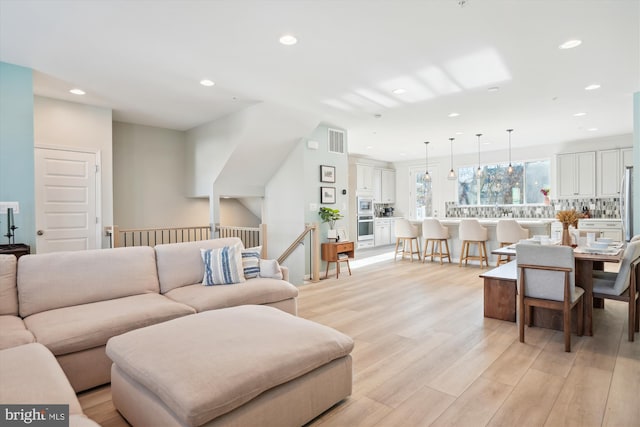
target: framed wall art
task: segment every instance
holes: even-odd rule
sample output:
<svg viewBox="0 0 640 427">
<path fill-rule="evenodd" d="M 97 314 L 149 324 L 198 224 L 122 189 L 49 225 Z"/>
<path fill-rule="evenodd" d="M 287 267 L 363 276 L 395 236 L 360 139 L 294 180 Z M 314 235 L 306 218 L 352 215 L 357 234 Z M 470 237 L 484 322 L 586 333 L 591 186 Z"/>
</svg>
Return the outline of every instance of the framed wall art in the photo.
<svg viewBox="0 0 640 427">
<path fill-rule="evenodd" d="M 336 188 L 334 187 L 320 187 L 321 193 L 321 204 L 335 204 L 336 202 Z"/>
<path fill-rule="evenodd" d="M 335 183 L 336 181 L 336 168 L 333 166 L 321 165 L 320 168 L 320 181 L 322 182 L 331 183 Z"/>
</svg>

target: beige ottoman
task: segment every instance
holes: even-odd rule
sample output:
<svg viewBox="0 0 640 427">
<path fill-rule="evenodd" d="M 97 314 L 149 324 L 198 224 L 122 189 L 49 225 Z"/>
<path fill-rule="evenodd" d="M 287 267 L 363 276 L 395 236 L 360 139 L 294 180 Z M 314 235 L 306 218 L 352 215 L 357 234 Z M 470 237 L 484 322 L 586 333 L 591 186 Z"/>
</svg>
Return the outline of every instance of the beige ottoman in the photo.
<svg viewBox="0 0 640 427">
<path fill-rule="evenodd" d="M 136 330 L 111 338 L 107 344 L 107 355 L 113 360 L 111 389 L 114 405 L 133 426 L 277 426 L 301 426 L 351 394 L 352 381 L 351 356 L 353 341 L 345 335 L 328 327 L 291 315 L 268 306 L 240 306 L 196 314 Z"/>
</svg>

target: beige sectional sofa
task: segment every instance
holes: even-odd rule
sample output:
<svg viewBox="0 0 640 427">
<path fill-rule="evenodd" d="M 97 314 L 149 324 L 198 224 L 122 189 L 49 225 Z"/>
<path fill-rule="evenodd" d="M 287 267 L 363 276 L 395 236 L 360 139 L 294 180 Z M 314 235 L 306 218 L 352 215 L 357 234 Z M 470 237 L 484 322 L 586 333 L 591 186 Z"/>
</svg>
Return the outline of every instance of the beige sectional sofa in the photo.
<svg viewBox="0 0 640 427">
<path fill-rule="evenodd" d="M 35 341 L 44 345 L 54 354 L 76 392 L 110 382 L 111 360 L 105 355 L 105 346 L 109 338 L 131 330 L 206 310 L 249 304 L 266 304 L 296 315 L 297 288 L 284 280 L 257 278 L 235 285 L 201 286 L 204 270 L 199 248 L 214 248 L 241 243 L 236 237 L 197 242 L 162 245 L 155 247 L 137 247 L 30 255 L 22 256 L 17 264 L 17 279 L 15 261 L 2 257 L 0 267 L 0 318 L 0 345 L 7 347 Z M 286 279 L 287 270 L 282 268 Z"/>
</svg>

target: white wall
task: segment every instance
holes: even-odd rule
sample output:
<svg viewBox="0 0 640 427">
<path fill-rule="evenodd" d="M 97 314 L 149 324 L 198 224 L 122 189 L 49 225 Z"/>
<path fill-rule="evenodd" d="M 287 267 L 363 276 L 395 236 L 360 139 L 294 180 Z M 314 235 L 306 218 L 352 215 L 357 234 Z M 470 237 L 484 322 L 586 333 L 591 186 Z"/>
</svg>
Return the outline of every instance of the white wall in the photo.
<svg viewBox="0 0 640 427">
<path fill-rule="evenodd" d="M 186 132 L 118 122 L 113 122 L 114 194 L 114 223 L 123 228 L 203 226 L 209 224 L 209 202 L 207 198 L 193 198 L 185 197 L 185 179 L 187 175 L 185 157 Z"/>
<path fill-rule="evenodd" d="M 254 214 L 238 200 L 233 198 L 227 199 L 220 199 L 220 224 L 224 226 L 253 227 L 258 227 L 262 220 Z"/>
<path fill-rule="evenodd" d="M 101 160 L 101 212 L 102 226 L 113 225 L 113 179 L 112 170 L 113 166 L 112 149 L 112 109 L 91 106 L 39 96 L 34 96 L 34 135 L 35 147 L 44 145 L 53 147 L 95 150 L 99 151 Z M 103 236 L 102 247 L 109 247 L 109 241 L 107 237 Z"/>
<path fill-rule="evenodd" d="M 559 144 L 519 148 L 512 144 L 512 162 L 541 159 L 549 159 L 551 163 L 551 194 L 552 200 L 557 193 L 555 186 L 556 164 L 555 154 L 588 151 L 593 151 L 628 147 L 632 147 L 634 137 L 630 134 L 616 136 L 572 141 Z M 433 175 L 434 208 L 442 218 L 445 214 L 445 202 L 457 201 L 457 181 L 448 181 L 446 176 L 450 168 L 450 156 L 444 157 L 429 158 L 429 169 L 438 168 L 438 175 Z M 410 215 L 410 200 L 409 193 L 410 189 L 409 168 L 416 166 L 424 168 L 426 160 L 422 159 L 395 163 L 396 175 L 396 212 L 400 215 Z M 508 162 L 508 151 L 506 147 L 496 150 L 482 146 L 481 151 L 481 164 Z M 477 153 L 465 154 L 455 154 L 455 144 L 454 147 L 454 169 L 457 173 L 458 167 L 471 166 L 477 167 L 478 158 Z"/>
<path fill-rule="evenodd" d="M 268 225 L 268 258 L 274 259 L 280 256 L 298 236 L 304 230 L 305 222 L 305 211 L 306 189 L 304 179 L 305 172 L 304 163 L 304 141 L 295 146 L 285 159 L 277 171 L 265 187 L 264 215 L 263 222 Z M 283 264 L 289 268 L 289 273 L 290 282 L 296 285 L 303 284 L 305 272 L 305 248 L 300 245 Z"/>
</svg>

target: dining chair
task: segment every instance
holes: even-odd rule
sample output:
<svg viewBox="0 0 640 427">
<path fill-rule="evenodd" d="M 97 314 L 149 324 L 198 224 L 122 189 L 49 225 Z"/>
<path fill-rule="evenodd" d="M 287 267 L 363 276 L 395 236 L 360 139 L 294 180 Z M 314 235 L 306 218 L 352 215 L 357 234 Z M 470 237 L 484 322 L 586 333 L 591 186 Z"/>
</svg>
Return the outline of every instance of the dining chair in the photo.
<svg viewBox="0 0 640 427">
<path fill-rule="evenodd" d="M 401 261 L 407 253 L 413 262 L 413 255 L 417 253 L 419 261 L 421 260 L 420 249 L 420 245 L 418 240 L 419 234 L 417 227 L 404 218 L 397 218 L 395 221 L 395 227 L 396 243 L 394 257 L 394 261 L 396 260 L 400 244 L 402 243 L 402 254 Z M 414 240 L 415 241 L 416 249 L 414 252 L 413 245 Z M 409 250 L 407 250 L 407 244 L 408 242 Z"/>
<path fill-rule="evenodd" d="M 520 240 L 529 238 L 529 230 L 522 227 L 513 219 L 499 219 L 496 228 L 496 236 L 499 243 L 499 247 L 509 246 L 510 245 L 519 242 Z M 511 261 L 511 255 L 498 255 L 496 266 L 498 266 L 504 263 Z"/>
<path fill-rule="evenodd" d="M 424 243 L 424 248 L 422 256 L 423 263 L 429 255 L 432 262 L 435 257 L 440 259 L 440 264 L 443 264 L 443 258 L 447 258 L 450 264 L 451 262 L 450 253 L 448 243 L 449 235 L 449 231 L 447 227 L 442 225 L 438 219 L 432 218 L 427 218 L 423 220 L 422 227 L 422 235 Z M 431 243 L 431 252 L 428 252 L 429 243 Z M 443 244 L 447 250 L 443 253 Z M 439 252 L 436 252 L 436 244 L 437 244 Z"/>
<path fill-rule="evenodd" d="M 519 341 L 524 343 L 525 323 L 531 328 L 533 317 L 532 307 L 537 307 L 562 311 L 565 351 L 571 352 L 571 310 L 577 306 L 577 332 L 580 337 L 583 333 L 583 301 L 584 289 L 575 286 L 575 262 L 573 248 L 566 246 L 532 245 L 532 244 L 521 243 L 516 246 L 516 261 L 518 269 L 519 297 Z"/>
<path fill-rule="evenodd" d="M 459 266 L 462 266 L 462 262 L 464 261 L 466 266 L 469 260 L 480 260 L 480 268 L 484 262 L 488 268 L 488 258 L 486 246 L 486 242 L 488 238 L 488 233 L 486 228 L 481 225 L 477 219 L 462 219 L 459 226 L 459 239 L 462 240 L 462 248 L 460 257 Z M 478 256 L 473 256 L 469 255 L 469 247 L 472 243 L 478 246 Z"/>
<path fill-rule="evenodd" d="M 640 234 L 638 235 L 633 236 L 630 240 L 630 242 L 633 242 L 640 241 Z"/>
<path fill-rule="evenodd" d="M 604 298 L 628 302 L 628 340 L 632 342 L 634 339 L 635 332 L 640 332 L 640 299 L 638 287 L 640 258 L 640 240 L 629 243 L 625 250 L 623 259 L 620 266 L 618 273 L 599 271 L 593 271 L 593 294 L 594 298 Z"/>
</svg>

